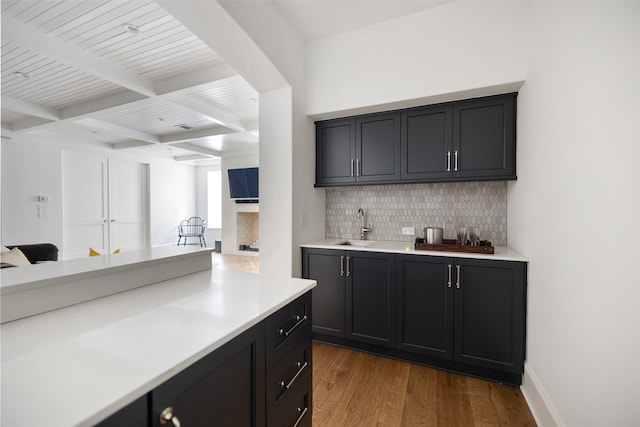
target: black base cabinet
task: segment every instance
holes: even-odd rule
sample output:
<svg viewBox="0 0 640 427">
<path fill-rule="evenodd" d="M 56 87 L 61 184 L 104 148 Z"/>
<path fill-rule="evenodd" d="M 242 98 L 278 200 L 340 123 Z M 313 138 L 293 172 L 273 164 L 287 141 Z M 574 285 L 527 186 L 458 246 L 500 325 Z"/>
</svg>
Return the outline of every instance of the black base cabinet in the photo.
<svg viewBox="0 0 640 427">
<path fill-rule="evenodd" d="M 508 261 L 416 255 L 373 254 L 390 257 L 395 261 L 394 276 L 390 284 L 386 275 L 367 264 L 368 276 L 359 285 L 360 295 L 366 294 L 367 290 L 374 296 L 381 288 L 393 289 L 394 295 L 388 298 L 389 309 L 375 311 L 369 302 L 376 297 L 351 299 L 343 297 L 339 290 L 343 286 L 340 274 L 341 258 L 357 251 L 303 248 L 303 277 L 317 280 L 318 284 L 313 291 L 314 320 L 312 326 L 314 339 L 510 384 L 521 384 L 525 352 L 526 320 L 526 263 Z M 370 312 L 369 322 L 381 324 L 390 314 L 394 318 L 387 323 L 395 328 L 388 342 L 363 339 L 358 335 L 336 332 L 348 330 L 347 326 L 334 327 L 343 320 L 335 320 L 344 307 L 348 317 L 350 312 Z M 331 326 L 316 323 L 318 319 L 329 319 Z M 359 270 L 350 271 L 354 281 Z M 372 253 L 361 251 L 359 256 Z"/>
<path fill-rule="evenodd" d="M 395 346 L 395 256 L 390 254 L 369 252 L 316 249 L 304 249 L 303 254 L 303 277 L 312 277 L 317 281 L 317 285 L 312 291 L 314 316 L 311 329 L 315 333 L 388 347 Z"/>
<path fill-rule="evenodd" d="M 182 371 L 153 390 L 97 425 L 101 427 L 141 427 L 172 426 L 172 419 L 187 427 L 208 427 L 213 425 L 225 427 L 258 426 L 311 426 L 312 398 L 311 376 L 312 370 L 311 345 L 311 293 L 309 292 L 258 324 Z"/>
</svg>

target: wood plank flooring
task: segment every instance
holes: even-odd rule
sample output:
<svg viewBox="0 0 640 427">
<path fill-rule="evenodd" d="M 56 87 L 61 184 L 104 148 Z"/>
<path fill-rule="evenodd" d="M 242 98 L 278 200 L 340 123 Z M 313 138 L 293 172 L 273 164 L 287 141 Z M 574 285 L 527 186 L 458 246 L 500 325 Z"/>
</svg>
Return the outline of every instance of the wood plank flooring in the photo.
<svg viewBox="0 0 640 427">
<path fill-rule="evenodd" d="M 519 388 L 509 386 L 413 364 L 398 361 L 322 343 L 313 342 L 313 427 L 345 427 L 349 426 L 366 427 L 395 427 L 424 426 L 433 427 L 536 426 L 535 422 Z M 250 256 L 225 255 L 213 253 L 213 268 L 252 272 L 258 272 L 259 258 Z"/>
<path fill-rule="evenodd" d="M 505 385 L 364 353 L 322 343 L 313 342 L 313 427 L 359 426 L 444 426 L 448 427 L 487 426 L 536 426 L 535 422 L 519 388 Z"/>
</svg>

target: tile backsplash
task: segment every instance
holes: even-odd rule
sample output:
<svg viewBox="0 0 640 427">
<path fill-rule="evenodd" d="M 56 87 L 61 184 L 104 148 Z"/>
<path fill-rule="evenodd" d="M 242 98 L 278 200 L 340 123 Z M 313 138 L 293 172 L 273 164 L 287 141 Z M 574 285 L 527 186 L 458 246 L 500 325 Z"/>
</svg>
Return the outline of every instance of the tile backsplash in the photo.
<svg viewBox="0 0 640 427">
<path fill-rule="evenodd" d="M 372 229 L 366 238 L 373 240 L 413 241 L 417 237 L 424 237 L 424 227 L 431 226 L 444 228 L 444 239 L 455 239 L 456 229 L 461 225 L 479 226 L 481 240 L 490 240 L 494 246 L 507 244 L 507 181 L 502 181 L 478 182 L 382 185 L 328 188 L 326 192 L 326 225 L 325 234 L 327 238 L 341 238 L 360 239 L 360 220 L 357 216 L 358 209 L 362 208 L 366 215 L 366 225 L 370 225 Z M 416 236 L 401 236 L 401 227 L 415 227 Z"/>
</svg>

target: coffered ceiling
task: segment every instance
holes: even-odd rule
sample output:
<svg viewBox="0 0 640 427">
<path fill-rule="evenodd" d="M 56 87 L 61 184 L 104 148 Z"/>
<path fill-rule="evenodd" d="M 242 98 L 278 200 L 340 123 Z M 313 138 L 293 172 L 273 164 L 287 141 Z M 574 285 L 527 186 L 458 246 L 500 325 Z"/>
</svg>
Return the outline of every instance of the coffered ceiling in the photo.
<svg viewBox="0 0 640 427">
<path fill-rule="evenodd" d="M 20 132 L 56 140 L 95 144 L 108 144 L 116 149 L 143 147 L 181 159 L 199 159 L 219 156 L 224 152 L 256 149 L 258 141 L 258 93 L 213 51 L 156 3 L 148 0 L 122 1 L 58 1 L 2 0 L 2 136 L 6 139 Z"/>
<path fill-rule="evenodd" d="M 258 93 L 204 42 L 153 0 L 1 0 L 2 36 L 1 41 L 2 139 L 12 139 L 17 134 L 33 135 L 57 141 L 107 145 L 118 150 L 141 150 L 182 160 L 208 159 L 238 152 L 255 151 L 258 146 Z M 273 2 L 307 42 L 440 5 L 443 0 L 259 0 Z M 181 3 L 187 9 L 192 0 Z M 234 2 L 220 0 L 221 5 Z"/>
</svg>

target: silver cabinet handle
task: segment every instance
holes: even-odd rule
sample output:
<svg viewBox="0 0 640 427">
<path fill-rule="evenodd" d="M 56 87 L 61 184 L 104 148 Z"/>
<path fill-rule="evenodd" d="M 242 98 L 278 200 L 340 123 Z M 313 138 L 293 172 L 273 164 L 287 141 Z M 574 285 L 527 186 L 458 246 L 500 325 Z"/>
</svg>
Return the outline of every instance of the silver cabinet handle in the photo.
<svg viewBox="0 0 640 427">
<path fill-rule="evenodd" d="M 457 149 L 454 153 L 454 171 L 457 172 L 458 170 L 458 153 Z"/>
<path fill-rule="evenodd" d="M 308 362 L 305 361 L 304 363 L 300 362 L 296 362 L 296 365 L 299 369 L 292 379 L 287 383 L 283 380 L 278 382 L 278 383 L 282 389 L 283 388 L 287 390 L 289 390 L 294 383 L 301 374 L 308 366 Z"/>
<path fill-rule="evenodd" d="M 349 277 L 350 277 L 350 258 L 351 257 L 347 256 L 347 265 L 346 276 Z"/>
<path fill-rule="evenodd" d="M 340 276 L 343 277 L 344 275 L 344 256 L 340 256 Z"/>
<path fill-rule="evenodd" d="M 297 410 L 300 414 L 293 427 L 297 427 L 300 423 L 306 414 L 309 408 L 305 407 L 304 408 L 298 407 Z"/>
<path fill-rule="evenodd" d="M 304 323 L 305 323 L 307 319 L 307 315 L 302 315 L 304 316 L 297 315 L 295 318 L 296 322 L 291 328 L 285 331 L 284 329 L 279 329 L 278 332 L 280 336 L 287 337 L 293 333 L 296 329 Z"/>
<path fill-rule="evenodd" d="M 447 167 L 446 171 L 449 172 L 451 171 L 451 151 L 448 151 L 447 154 Z"/>
<path fill-rule="evenodd" d="M 351 175 L 349 176 L 354 177 L 354 160 L 352 157 L 351 162 Z"/>
<path fill-rule="evenodd" d="M 447 284 L 450 289 L 452 286 L 452 265 L 450 264 L 448 264 L 448 280 Z"/>
<path fill-rule="evenodd" d="M 361 176 L 361 172 L 360 159 L 358 158 L 356 158 L 356 177 L 357 177 Z"/>
<path fill-rule="evenodd" d="M 459 289 L 460 289 L 461 285 L 460 280 L 461 267 L 460 265 L 456 265 L 457 275 L 456 288 Z"/>
<path fill-rule="evenodd" d="M 179 420 L 173 413 L 174 408 L 172 407 L 167 407 L 161 412 L 160 416 L 159 421 L 161 425 L 167 425 L 165 424 L 170 423 L 175 427 L 181 427 L 180 421 Z"/>
<path fill-rule="evenodd" d="M 114 219 L 113 219 L 109 222 L 114 223 L 117 221 Z"/>
</svg>

